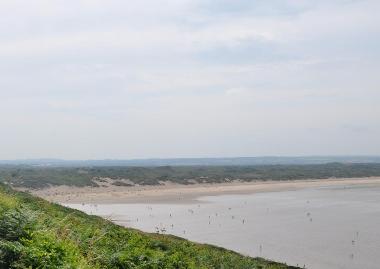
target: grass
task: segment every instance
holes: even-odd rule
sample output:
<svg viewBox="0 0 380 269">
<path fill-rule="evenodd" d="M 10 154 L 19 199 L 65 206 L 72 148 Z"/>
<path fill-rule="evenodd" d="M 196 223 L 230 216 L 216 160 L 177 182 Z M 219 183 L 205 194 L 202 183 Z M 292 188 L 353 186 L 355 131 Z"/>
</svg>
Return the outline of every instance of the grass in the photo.
<svg viewBox="0 0 380 269">
<path fill-rule="evenodd" d="M 124 228 L 98 217 L 87 215 L 79 211 L 63 207 L 32 196 L 26 193 L 18 192 L 0 184 L 0 269 L 11 268 L 102 268 L 138 268 L 142 269 L 175 268 L 225 268 L 240 268 L 275 269 L 296 268 L 258 258 L 246 257 L 231 251 L 208 245 L 198 244 L 173 236 L 143 233 L 137 230 Z"/>
</svg>

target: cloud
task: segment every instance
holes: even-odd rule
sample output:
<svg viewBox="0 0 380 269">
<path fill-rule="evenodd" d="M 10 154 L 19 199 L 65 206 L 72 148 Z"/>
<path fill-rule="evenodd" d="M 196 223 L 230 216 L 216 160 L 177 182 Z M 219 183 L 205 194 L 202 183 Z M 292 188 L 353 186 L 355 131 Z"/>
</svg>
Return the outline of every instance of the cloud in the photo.
<svg viewBox="0 0 380 269">
<path fill-rule="evenodd" d="M 373 154 L 379 152 L 380 145 L 375 135 L 380 133 L 377 116 L 380 112 L 376 102 L 379 98 L 379 31 L 380 19 L 376 12 L 380 6 L 379 1 L 307 1 L 191 0 L 97 1 L 51 1 L 39 0 L 32 3 L 17 0 L 0 2 L 0 86 L 1 114 L 0 123 L 3 128 L 0 158 L 49 157 L 80 158 L 108 158 L 201 156 L 331 154 Z M 362 126 L 371 131 L 358 133 L 354 128 L 341 128 L 341 126 Z M 356 141 L 361 147 L 354 146 Z"/>
</svg>

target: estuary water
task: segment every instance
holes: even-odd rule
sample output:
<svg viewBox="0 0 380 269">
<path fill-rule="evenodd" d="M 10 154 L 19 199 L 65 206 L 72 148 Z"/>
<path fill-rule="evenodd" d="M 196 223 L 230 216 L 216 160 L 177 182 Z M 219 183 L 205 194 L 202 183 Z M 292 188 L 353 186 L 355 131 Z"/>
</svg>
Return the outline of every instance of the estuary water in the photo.
<svg viewBox="0 0 380 269">
<path fill-rule="evenodd" d="M 254 257 L 258 256 L 292 265 L 314 269 L 355 269 L 359 268 L 374 269 L 380 268 L 380 186 L 358 185 L 348 186 L 333 186 L 287 191 L 257 193 L 246 195 L 228 195 L 201 197 L 191 203 L 177 204 L 173 203 L 159 204 L 64 204 L 67 206 L 110 219 L 118 224 L 139 229 L 148 232 L 155 232 L 171 234 L 186 238 L 193 241 L 212 244 L 236 251 Z"/>
</svg>

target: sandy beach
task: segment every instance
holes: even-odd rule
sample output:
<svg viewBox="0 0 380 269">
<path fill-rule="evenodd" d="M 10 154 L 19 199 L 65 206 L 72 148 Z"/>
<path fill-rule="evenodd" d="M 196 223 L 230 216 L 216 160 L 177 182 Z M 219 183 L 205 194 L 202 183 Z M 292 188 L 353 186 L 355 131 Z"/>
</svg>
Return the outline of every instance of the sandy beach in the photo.
<svg viewBox="0 0 380 269">
<path fill-rule="evenodd" d="M 210 196 L 226 194 L 249 194 L 259 192 L 270 192 L 286 190 L 294 190 L 306 188 L 313 188 L 327 186 L 362 185 L 380 185 L 380 177 L 372 177 L 368 178 L 317 179 L 304 180 L 276 181 L 235 182 L 216 184 L 201 184 L 183 185 L 166 182 L 161 185 L 155 186 L 118 186 L 110 185 L 106 187 L 77 187 L 65 186 L 51 187 L 35 190 L 23 190 L 50 201 L 58 203 L 136 203 L 185 203 L 190 202 L 201 196 Z"/>
</svg>

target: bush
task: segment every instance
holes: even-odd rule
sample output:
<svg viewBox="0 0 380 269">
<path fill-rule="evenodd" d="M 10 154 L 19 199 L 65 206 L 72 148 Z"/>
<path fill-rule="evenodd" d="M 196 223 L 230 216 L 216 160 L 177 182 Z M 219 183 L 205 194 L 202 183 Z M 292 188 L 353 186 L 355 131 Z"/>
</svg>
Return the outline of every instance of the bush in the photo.
<svg viewBox="0 0 380 269">
<path fill-rule="evenodd" d="M 0 237 L 4 240 L 12 241 L 16 241 L 22 238 L 28 238 L 28 233 L 31 229 L 33 225 L 33 216 L 29 211 L 17 208 L 16 209 L 12 209 L 5 211 L 2 215 L 0 219 Z"/>
<path fill-rule="evenodd" d="M 15 261 L 19 260 L 19 256 L 20 257 L 23 250 L 23 246 L 18 242 L 14 242 L 4 241 L 0 240 L 0 269 L 6 269 L 10 268 L 15 267 Z"/>
<path fill-rule="evenodd" d="M 72 243 L 56 238 L 54 234 L 50 232 L 34 232 L 30 239 L 25 239 L 21 240 L 25 248 L 23 253 L 18 262 L 27 268 L 39 268 L 43 269 L 52 268 L 84 268 L 80 266 L 81 257 L 78 252 L 76 247 Z"/>
</svg>

